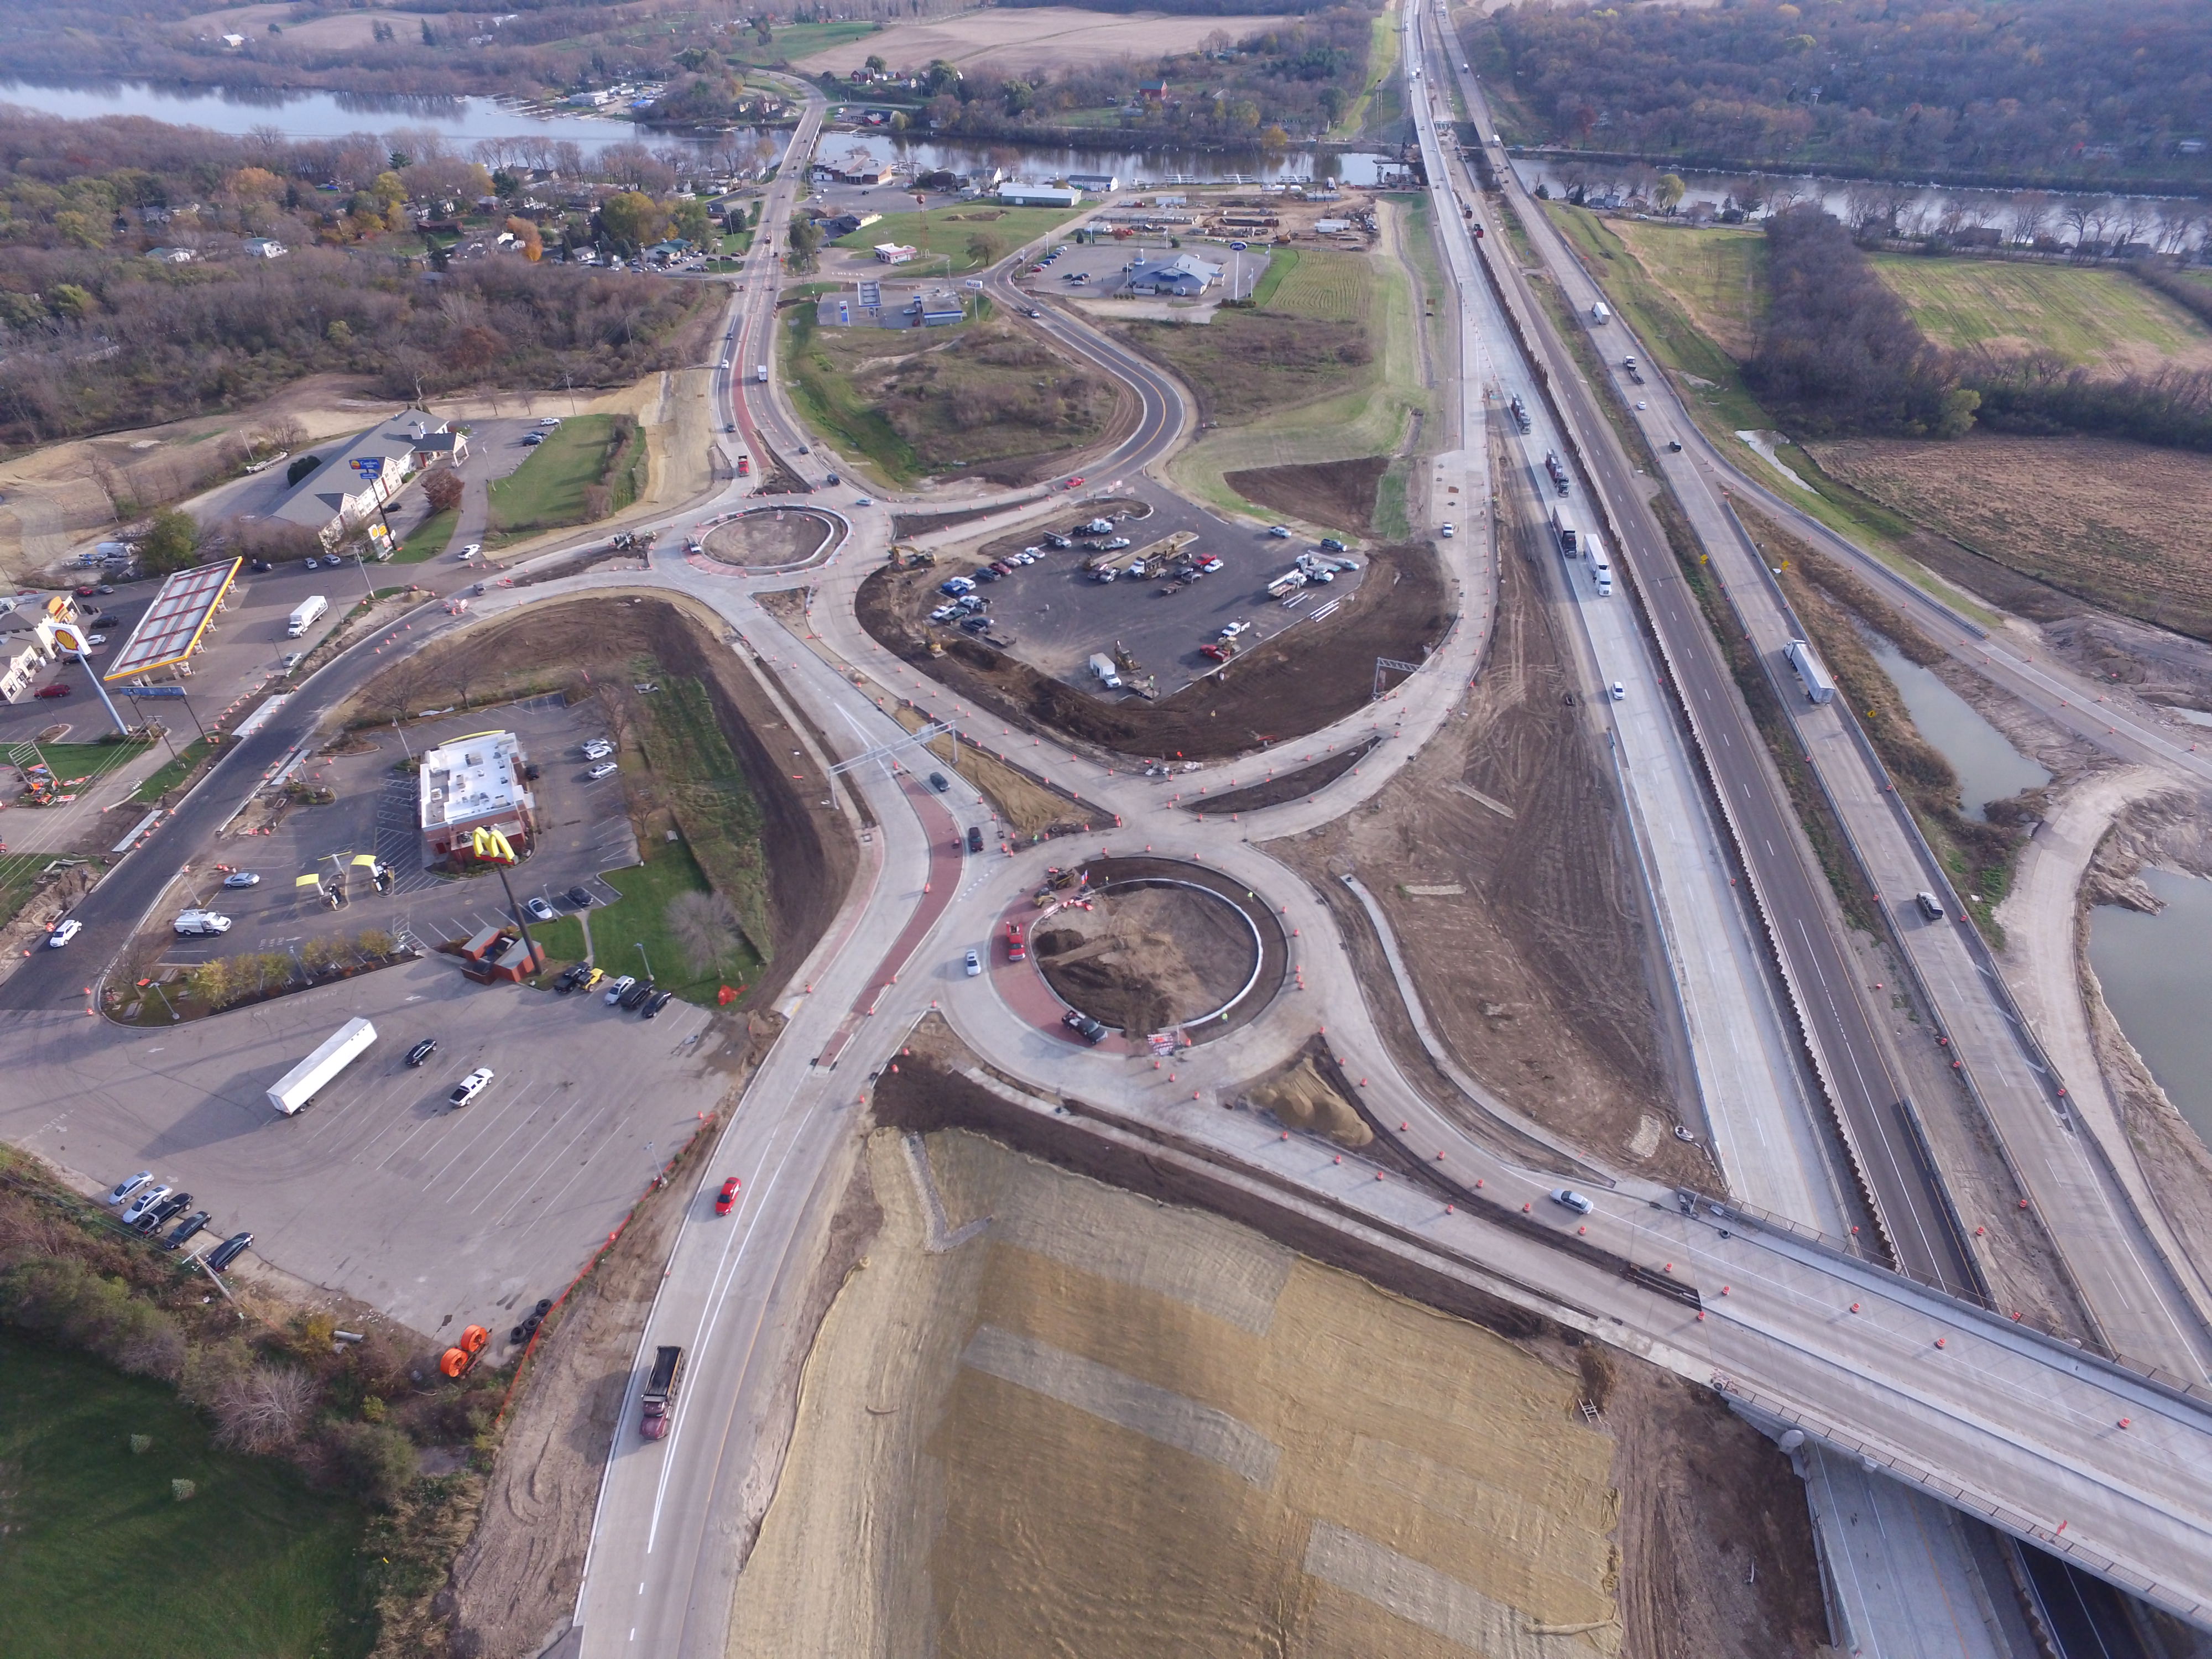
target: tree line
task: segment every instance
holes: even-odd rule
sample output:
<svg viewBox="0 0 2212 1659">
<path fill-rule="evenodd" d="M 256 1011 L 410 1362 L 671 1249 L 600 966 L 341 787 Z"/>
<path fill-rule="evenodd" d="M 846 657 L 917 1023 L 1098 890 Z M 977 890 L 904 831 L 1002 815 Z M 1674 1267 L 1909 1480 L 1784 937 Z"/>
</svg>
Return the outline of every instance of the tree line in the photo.
<svg viewBox="0 0 2212 1659">
<path fill-rule="evenodd" d="M 449 155 L 414 155 L 356 140 L 297 144 L 264 136 L 238 138 L 135 119 L 67 123 L 33 117 L 0 117 L 0 444 L 14 445 L 162 422 L 252 401 L 304 374 L 335 371 L 367 376 L 381 393 L 407 401 L 464 388 L 621 384 L 685 360 L 678 337 L 716 290 L 656 277 L 542 262 L 532 257 L 549 245 L 606 238 L 617 246 L 664 233 L 687 210 L 703 236 L 704 209 L 628 191 L 606 198 L 608 219 L 506 216 L 518 252 L 452 260 L 446 239 L 423 233 L 415 214 L 463 205 L 441 198 L 501 183 L 479 163 Z M 201 247 L 207 256 L 179 265 L 148 260 L 144 247 L 155 239 Z M 275 237 L 289 251 L 271 260 L 240 252 L 245 236 Z"/>
<path fill-rule="evenodd" d="M 1719 166 L 1820 166 L 1924 179 L 1935 174 L 2026 182 L 2212 178 L 2212 156 L 2181 144 L 2212 131 L 2212 9 L 2190 0 L 1824 0 L 1820 4 L 1621 7 L 1526 0 L 1468 25 L 1468 48 L 1510 70 L 1502 112 L 1522 114 L 1543 142 L 1594 150 L 1705 160 Z"/>
<path fill-rule="evenodd" d="M 1929 340 L 1840 222 L 1816 206 L 1805 204 L 1766 220 L 1768 308 L 1744 375 L 1749 386 L 1790 430 L 1808 435 L 1865 434 L 1948 437 L 1962 435 L 1978 422 L 1992 428 L 2028 434 L 2089 434 L 2192 450 L 2212 450 L 2212 373 L 2174 368 L 2116 375 L 2042 352 L 1945 351 Z M 2157 266 L 2139 263 L 2127 269 L 2212 321 L 2212 292 Z"/>
</svg>

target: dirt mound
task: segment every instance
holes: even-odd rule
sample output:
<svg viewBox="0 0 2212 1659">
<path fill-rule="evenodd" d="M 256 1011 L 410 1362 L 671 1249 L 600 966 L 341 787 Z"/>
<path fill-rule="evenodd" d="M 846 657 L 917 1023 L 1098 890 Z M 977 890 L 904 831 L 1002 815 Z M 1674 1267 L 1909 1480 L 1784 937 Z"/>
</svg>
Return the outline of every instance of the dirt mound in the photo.
<svg viewBox="0 0 2212 1659">
<path fill-rule="evenodd" d="M 1070 925 L 1052 931 L 1077 933 L 1079 942 L 1038 959 L 1048 981 L 1063 999 L 1093 1017 L 1132 1034 L 1150 1033 L 1213 1012 L 1236 997 L 1250 979 L 1259 957 L 1249 927 L 1240 913 L 1221 899 L 1180 885 L 1109 889 L 1094 898 L 1091 908 L 1064 910 L 1058 919 Z"/>
<path fill-rule="evenodd" d="M 349 702 L 350 718 L 375 724 L 424 707 L 486 705 L 529 693 L 560 690 L 588 696 L 598 682 L 627 683 L 634 659 L 650 658 L 669 674 L 698 678 L 710 694 L 718 726 L 735 754 L 763 816 L 760 843 L 772 877 L 767 884 L 772 958 L 750 990 L 750 1006 L 767 1004 L 827 927 L 858 865 L 858 849 L 841 817 L 818 806 L 831 791 L 808 757 L 791 755 L 790 729 L 756 672 L 720 642 L 721 623 L 702 607 L 657 593 L 636 598 L 608 589 L 586 599 L 537 606 L 447 635 L 378 676 Z"/>
<path fill-rule="evenodd" d="M 1287 1128 L 1316 1132 L 1348 1148 L 1364 1147 L 1374 1139 L 1374 1132 L 1362 1118 L 1352 1104 L 1322 1076 L 1314 1060 L 1309 1056 L 1247 1092 L 1251 1105 L 1272 1112 Z"/>
<path fill-rule="evenodd" d="M 810 1358 L 789 1458 L 735 1595 L 729 1653 L 1081 1653 L 1100 1659 L 1158 1654 L 1434 1653 L 1747 1656 L 1815 1651 L 1820 1641 L 1819 1581 L 1801 1489 L 1779 1454 L 1706 1395 L 1614 1354 L 1597 1389 L 1577 1351 L 1516 1317 L 1517 1341 L 1401 1298 L 1169 1194 L 1138 1196 L 957 1132 L 871 1139 L 866 1159 L 884 1224 L 832 1309 Z M 921 1059 L 881 1080 L 877 1105 L 921 1120 L 982 1091 Z M 1592 1425 L 1576 1407 L 1595 1391 L 1607 1415 Z"/>
<path fill-rule="evenodd" d="M 802 509 L 778 508 L 747 512 L 711 530 L 702 543 L 704 552 L 718 562 L 740 567 L 777 566 L 800 563 L 817 555 L 836 533 L 835 523 L 822 515 Z"/>
<path fill-rule="evenodd" d="M 1366 579 L 1326 621 L 1301 624 L 1164 700 L 1105 702 L 964 635 L 948 642 L 945 656 L 933 657 L 919 619 L 928 607 L 917 602 L 943 578 L 937 569 L 876 571 L 858 589 L 857 615 L 872 636 L 918 670 L 1003 717 L 1133 757 L 1214 758 L 1240 755 L 1309 733 L 1368 704 L 1378 656 L 1419 663 L 1455 620 L 1443 570 L 1431 546 L 1407 543 L 1373 550 Z"/>
<path fill-rule="evenodd" d="M 1385 455 L 1320 464 L 1259 468 L 1224 473 L 1224 483 L 1246 499 L 1322 526 L 1348 529 L 1362 537 L 1370 534 L 1378 486 L 1392 459 Z"/>
</svg>

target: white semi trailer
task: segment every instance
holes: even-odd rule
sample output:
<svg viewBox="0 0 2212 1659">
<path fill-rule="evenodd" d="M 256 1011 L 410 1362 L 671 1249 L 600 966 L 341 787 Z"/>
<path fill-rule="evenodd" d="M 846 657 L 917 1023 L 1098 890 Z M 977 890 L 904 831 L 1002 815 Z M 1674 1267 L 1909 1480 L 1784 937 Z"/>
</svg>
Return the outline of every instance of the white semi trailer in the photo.
<svg viewBox="0 0 2212 1659">
<path fill-rule="evenodd" d="M 1788 659 L 1797 675 L 1810 702 L 1816 704 L 1826 704 L 1834 696 L 1834 686 L 1806 641 L 1794 639 L 1787 649 Z"/>
<path fill-rule="evenodd" d="M 369 1019 L 357 1017 L 346 1024 L 268 1091 L 267 1097 L 273 1107 L 284 1115 L 295 1115 L 310 1103 L 315 1096 L 376 1041 L 378 1033 Z"/>
</svg>

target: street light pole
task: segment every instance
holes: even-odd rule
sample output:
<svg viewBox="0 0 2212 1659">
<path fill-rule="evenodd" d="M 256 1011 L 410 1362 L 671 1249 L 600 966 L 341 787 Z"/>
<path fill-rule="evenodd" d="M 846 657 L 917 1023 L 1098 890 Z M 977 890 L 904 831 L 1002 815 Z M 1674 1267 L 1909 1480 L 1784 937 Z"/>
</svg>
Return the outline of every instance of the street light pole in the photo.
<svg viewBox="0 0 2212 1659">
<path fill-rule="evenodd" d="M 645 966 L 647 975 L 649 980 L 653 977 L 649 957 L 642 943 L 635 941 L 635 948 L 639 950 Z"/>
</svg>

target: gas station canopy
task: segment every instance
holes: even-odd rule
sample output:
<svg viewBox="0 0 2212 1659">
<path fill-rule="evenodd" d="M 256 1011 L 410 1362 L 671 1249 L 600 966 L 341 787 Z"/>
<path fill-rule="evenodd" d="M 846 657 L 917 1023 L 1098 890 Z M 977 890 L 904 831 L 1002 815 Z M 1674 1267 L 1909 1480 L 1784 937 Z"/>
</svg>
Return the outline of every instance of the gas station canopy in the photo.
<svg viewBox="0 0 2212 1659">
<path fill-rule="evenodd" d="M 109 684 L 183 662 L 198 648 L 205 632 L 234 580 L 243 562 L 235 558 L 178 573 L 169 577 L 131 636 L 100 678 Z"/>
</svg>

